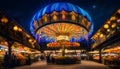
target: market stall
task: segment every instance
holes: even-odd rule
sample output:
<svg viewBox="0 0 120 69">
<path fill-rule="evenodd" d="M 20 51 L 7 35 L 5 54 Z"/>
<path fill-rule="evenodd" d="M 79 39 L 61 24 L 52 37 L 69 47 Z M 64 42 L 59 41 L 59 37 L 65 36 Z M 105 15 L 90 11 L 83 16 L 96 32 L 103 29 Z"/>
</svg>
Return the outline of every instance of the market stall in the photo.
<svg viewBox="0 0 120 69">
<path fill-rule="evenodd" d="M 114 44 L 110 47 L 103 50 L 103 54 L 102 59 L 103 59 L 103 63 L 109 65 L 120 65 L 120 44 L 118 43 L 116 44 Z"/>
<path fill-rule="evenodd" d="M 41 52 L 27 47 L 17 42 L 14 42 L 11 48 L 12 48 L 11 56 L 11 60 L 12 66 L 19 66 L 28 64 L 27 62 L 31 62 L 29 64 L 35 62 L 36 61 L 38 61 L 40 53 Z M 6 56 L 9 55 L 8 52 L 8 45 L 6 41 L 4 40 L 0 40 L 0 65 L 7 63 L 4 61 L 10 59 Z"/>
<path fill-rule="evenodd" d="M 4 56 L 5 54 L 8 50 L 8 44 L 4 39 L 4 38 L 0 36 L 0 65 L 1 65 L 4 59 Z"/>
<path fill-rule="evenodd" d="M 40 53 L 39 51 L 29 48 L 16 42 L 12 45 L 12 54 L 15 54 L 17 58 L 20 63 L 19 65 L 31 64 L 32 63 L 36 61 L 38 61 L 38 57 Z M 29 62 L 29 63 L 28 64 L 28 62 Z"/>
</svg>

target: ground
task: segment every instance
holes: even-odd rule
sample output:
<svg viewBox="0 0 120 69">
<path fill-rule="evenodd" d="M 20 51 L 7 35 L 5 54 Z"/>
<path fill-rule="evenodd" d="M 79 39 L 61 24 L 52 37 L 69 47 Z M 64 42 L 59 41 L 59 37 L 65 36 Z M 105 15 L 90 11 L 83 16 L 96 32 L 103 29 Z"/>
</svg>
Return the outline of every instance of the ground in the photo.
<svg viewBox="0 0 120 69">
<path fill-rule="evenodd" d="M 23 66 L 15 68 L 16 69 L 113 69 L 111 68 L 106 65 L 98 63 L 91 61 L 82 61 L 81 64 L 77 64 L 67 65 L 60 65 L 50 64 L 46 64 L 46 62 L 44 61 L 41 61 L 34 63 L 31 65 L 27 66 Z"/>
</svg>

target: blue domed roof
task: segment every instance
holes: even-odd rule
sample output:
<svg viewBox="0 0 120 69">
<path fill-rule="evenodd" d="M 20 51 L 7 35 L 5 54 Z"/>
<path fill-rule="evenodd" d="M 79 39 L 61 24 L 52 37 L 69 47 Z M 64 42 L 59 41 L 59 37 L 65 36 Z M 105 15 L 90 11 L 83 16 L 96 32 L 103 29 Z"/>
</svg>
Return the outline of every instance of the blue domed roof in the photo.
<svg viewBox="0 0 120 69">
<path fill-rule="evenodd" d="M 87 17 L 88 22 L 89 20 L 91 24 L 91 28 L 89 32 L 89 35 L 91 35 L 93 31 L 93 23 L 91 18 L 88 13 L 79 7 L 79 6 L 71 4 L 71 3 L 62 2 L 58 2 L 56 3 L 50 4 L 43 8 L 35 14 L 32 20 L 30 27 L 31 32 L 33 33 L 33 30 L 32 26 L 33 28 L 32 24 L 34 20 L 38 20 L 40 18 L 45 14 L 49 14 L 55 11 L 60 12 L 63 10 L 67 11 L 68 12 L 72 12 L 73 11 L 78 14 L 84 16 L 86 19 Z"/>
<path fill-rule="evenodd" d="M 79 6 L 71 4 L 72 3 L 65 3 L 61 2 L 63 3 L 59 2 L 61 3 L 56 3 L 48 5 L 40 10 L 40 12 L 39 10 L 37 14 L 36 12 L 35 19 L 39 19 L 41 17 L 45 14 L 49 14 L 53 12 L 54 11 L 60 12 L 60 11 L 64 10 L 68 12 L 74 11 L 75 13 L 83 15 L 85 17 L 91 22 L 91 18 L 88 13 L 79 7 Z"/>
</svg>

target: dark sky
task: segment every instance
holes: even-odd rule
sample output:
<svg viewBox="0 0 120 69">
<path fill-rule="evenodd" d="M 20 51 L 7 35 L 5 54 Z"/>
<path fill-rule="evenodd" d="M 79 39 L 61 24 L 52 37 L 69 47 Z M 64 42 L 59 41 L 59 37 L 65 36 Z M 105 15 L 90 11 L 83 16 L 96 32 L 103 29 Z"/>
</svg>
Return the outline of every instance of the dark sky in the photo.
<svg viewBox="0 0 120 69">
<path fill-rule="evenodd" d="M 94 32 L 101 27 L 102 24 L 105 23 L 106 20 L 114 13 L 117 8 L 120 8 L 120 0 L 0 0 L 0 8 L 4 10 L 8 13 L 8 15 L 14 18 L 23 28 L 30 33 L 30 29 L 29 28 L 31 20 L 34 14 L 42 8 L 47 5 L 51 3 L 58 2 L 69 2 L 73 4 L 75 4 L 82 8 L 83 9 L 88 12 L 92 19 L 94 23 Z"/>
</svg>

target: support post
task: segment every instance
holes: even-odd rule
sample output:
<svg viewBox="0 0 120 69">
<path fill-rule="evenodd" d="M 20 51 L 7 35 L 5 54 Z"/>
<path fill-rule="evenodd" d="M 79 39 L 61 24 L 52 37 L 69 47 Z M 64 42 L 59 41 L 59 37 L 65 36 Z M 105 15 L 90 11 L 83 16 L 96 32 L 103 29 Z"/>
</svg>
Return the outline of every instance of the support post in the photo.
<svg viewBox="0 0 120 69">
<path fill-rule="evenodd" d="M 62 56 L 65 56 L 65 47 L 66 46 L 62 45 Z"/>
<path fill-rule="evenodd" d="M 99 62 L 102 63 L 102 52 L 100 48 L 99 53 Z"/>
</svg>

